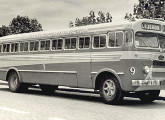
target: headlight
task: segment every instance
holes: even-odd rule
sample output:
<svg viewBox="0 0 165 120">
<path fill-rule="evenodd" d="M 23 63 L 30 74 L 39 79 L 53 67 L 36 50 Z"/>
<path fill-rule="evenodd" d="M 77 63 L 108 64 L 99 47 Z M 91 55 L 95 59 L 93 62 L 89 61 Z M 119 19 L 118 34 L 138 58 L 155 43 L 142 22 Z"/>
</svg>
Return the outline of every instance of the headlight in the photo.
<svg viewBox="0 0 165 120">
<path fill-rule="evenodd" d="M 148 66 L 146 66 L 143 68 L 144 72 L 144 73 L 148 74 L 150 71 L 150 67 Z"/>
</svg>

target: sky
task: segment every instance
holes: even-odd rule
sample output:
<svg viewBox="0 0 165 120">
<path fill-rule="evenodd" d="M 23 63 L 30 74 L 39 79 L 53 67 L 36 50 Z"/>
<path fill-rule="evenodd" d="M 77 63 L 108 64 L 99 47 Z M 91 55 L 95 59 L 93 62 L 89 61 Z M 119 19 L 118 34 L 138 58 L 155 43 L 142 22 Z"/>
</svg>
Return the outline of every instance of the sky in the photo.
<svg viewBox="0 0 165 120">
<path fill-rule="evenodd" d="M 125 13 L 133 13 L 133 7 L 135 3 L 138 3 L 138 0 L 0 0 L 0 6 L 1 4 L 0 11 L 1 11 L 0 16 L 0 26 L 5 25 L 9 25 L 10 21 L 18 15 L 24 16 L 28 16 L 30 18 L 35 18 L 37 19 L 39 23 L 41 23 L 44 30 L 52 30 L 63 29 L 68 28 L 69 22 L 70 21 L 75 21 L 76 17 L 81 18 L 89 15 L 90 10 L 96 11 L 95 12 L 96 17 L 99 10 L 100 10 L 105 13 L 109 12 L 113 17 L 113 22 L 116 21 L 123 21 L 124 19 Z"/>
</svg>

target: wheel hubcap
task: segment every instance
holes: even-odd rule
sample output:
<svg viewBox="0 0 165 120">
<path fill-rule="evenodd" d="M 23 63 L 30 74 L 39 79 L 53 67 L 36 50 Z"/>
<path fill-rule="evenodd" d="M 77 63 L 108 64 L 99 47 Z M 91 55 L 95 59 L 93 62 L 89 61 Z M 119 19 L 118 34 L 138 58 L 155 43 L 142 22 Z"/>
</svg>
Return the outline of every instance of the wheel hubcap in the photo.
<svg viewBox="0 0 165 120">
<path fill-rule="evenodd" d="M 107 82 L 106 80 L 103 86 L 103 91 L 104 95 L 108 98 L 111 98 L 115 95 L 116 89 L 115 83 L 111 80 L 107 80 Z"/>
<path fill-rule="evenodd" d="M 18 79 L 16 75 L 12 75 L 10 79 L 10 84 L 12 88 L 15 88 L 16 87 L 18 83 Z"/>
</svg>

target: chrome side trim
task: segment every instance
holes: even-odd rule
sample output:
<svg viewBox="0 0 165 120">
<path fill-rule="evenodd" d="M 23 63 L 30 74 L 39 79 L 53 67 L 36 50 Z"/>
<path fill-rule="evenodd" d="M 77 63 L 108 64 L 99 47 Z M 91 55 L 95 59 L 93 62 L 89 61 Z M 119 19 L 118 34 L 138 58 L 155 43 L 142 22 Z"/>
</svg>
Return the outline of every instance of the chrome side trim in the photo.
<svg viewBox="0 0 165 120">
<path fill-rule="evenodd" d="M 9 70 L 7 69 L 0 69 L 0 71 L 4 71 L 7 72 Z"/>
<path fill-rule="evenodd" d="M 124 75 L 124 72 L 118 72 L 117 75 Z"/>
<path fill-rule="evenodd" d="M 117 75 L 124 75 L 124 73 L 122 72 L 118 72 Z M 91 74 L 97 74 L 99 72 L 91 72 Z"/>
<path fill-rule="evenodd" d="M 18 70 L 18 72 L 35 72 L 48 73 L 62 73 L 73 74 L 77 74 L 77 71 L 53 71 L 39 70 Z"/>
</svg>

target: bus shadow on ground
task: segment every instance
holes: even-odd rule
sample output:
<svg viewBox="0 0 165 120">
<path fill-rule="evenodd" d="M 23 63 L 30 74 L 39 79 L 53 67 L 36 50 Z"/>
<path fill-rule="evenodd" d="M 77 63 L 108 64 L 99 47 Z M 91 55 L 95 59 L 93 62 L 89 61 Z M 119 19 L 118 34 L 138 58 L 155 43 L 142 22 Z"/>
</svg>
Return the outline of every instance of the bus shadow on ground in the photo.
<svg viewBox="0 0 165 120">
<path fill-rule="evenodd" d="M 102 100 L 100 98 L 98 93 L 90 92 L 92 91 L 86 91 L 75 89 L 60 89 L 58 90 L 52 94 L 45 94 L 37 87 L 33 87 L 35 88 L 31 88 L 26 92 L 20 94 L 26 94 L 42 96 L 55 97 L 62 98 L 73 99 L 83 101 L 95 102 L 102 103 Z M 124 99 L 119 105 L 125 106 L 126 104 L 126 106 L 133 105 L 149 105 L 153 104 L 152 105 L 156 103 L 157 102 L 148 103 L 144 103 L 139 100 L 136 96 L 137 95 L 131 95 L 124 98 Z M 0 88 L 0 91 L 3 91 L 10 92 L 9 88 L 5 88 L 7 87 L 3 88 Z M 161 97 L 161 95 L 157 100 L 161 101 L 165 101 L 165 97 Z M 0 83 L 0 85 L 8 85 L 5 83 Z M 163 105 L 164 107 L 164 104 Z"/>
<path fill-rule="evenodd" d="M 28 91 L 28 94 L 34 94 L 43 95 L 57 97 L 61 98 L 74 99 L 84 101 L 98 102 L 102 103 L 102 101 L 98 93 L 95 93 L 90 91 L 86 91 L 75 89 L 62 89 L 62 88 L 58 90 L 54 93 L 50 95 L 51 94 L 43 94 L 41 90 L 40 91 L 36 91 L 32 89 Z M 133 94 L 129 96 L 126 96 L 124 99 L 121 103 L 118 104 L 120 105 L 124 105 L 122 106 L 127 105 L 151 105 L 151 104 L 153 105 L 157 102 L 145 103 L 141 102 L 137 97 L 137 96 Z M 161 95 L 157 100 L 161 101 L 165 101 L 165 97 L 161 97 Z"/>
</svg>

